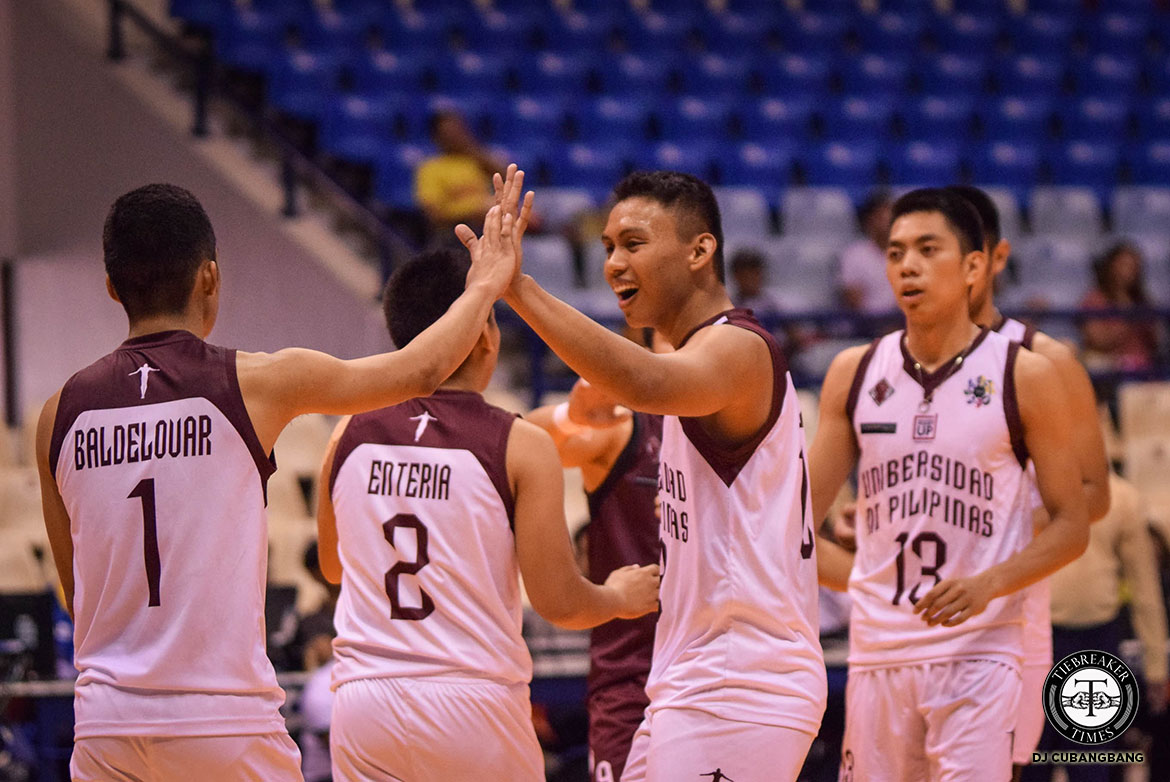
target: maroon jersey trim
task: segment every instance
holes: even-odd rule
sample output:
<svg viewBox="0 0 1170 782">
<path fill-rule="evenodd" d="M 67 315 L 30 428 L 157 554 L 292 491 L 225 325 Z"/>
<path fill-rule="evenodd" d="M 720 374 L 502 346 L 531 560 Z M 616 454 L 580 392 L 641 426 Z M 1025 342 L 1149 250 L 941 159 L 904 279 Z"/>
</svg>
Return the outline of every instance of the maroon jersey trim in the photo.
<svg viewBox="0 0 1170 782">
<path fill-rule="evenodd" d="M 990 332 L 989 328 L 981 328 L 980 332 L 968 347 L 953 356 L 932 372 L 915 370 L 915 361 L 908 350 L 904 331 L 899 338 L 899 345 L 904 361 L 903 368 L 907 375 L 923 388 L 924 396 L 932 393 L 956 371 L 952 365 L 960 356 L 969 356 L 977 350 Z"/>
<path fill-rule="evenodd" d="M 689 332 L 679 345 L 680 349 L 696 333 L 701 329 L 721 322 L 753 332 L 763 339 L 769 351 L 773 369 L 773 382 L 771 407 L 765 422 L 749 439 L 736 446 L 730 446 L 715 439 L 703 429 L 698 419 L 678 417 L 684 434 L 726 486 L 730 486 L 778 420 L 785 400 L 787 387 L 787 365 L 773 337 L 747 310 L 734 309 L 720 313 L 704 322 Z"/>
<path fill-rule="evenodd" d="M 1038 330 L 1032 324 L 1023 324 L 1025 329 L 1024 334 L 1020 341 L 1021 346 L 1029 350 L 1033 350 L 1033 342 Z M 1009 319 L 1001 316 L 999 323 L 992 329 L 997 332 L 1000 332 Z"/>
<path fill-rule="evenodd" d="M 415 424 L 408 420 L 413 413 L 450 411 L 458 421 L 445 422 L 443 414 L 434 419 L 436 432 L 443 431 L 442 437 L 432 438 L 418 446 L 448 450 L 466 450 L 475 456 L 495 488 L 505 508 L 510 527 L 514 528 L 515 504 L 506 464 L 507 445 L 512 425 L 519 416 L 487 403 L 477 392 L 439 388 L 432 396 L 408 400 L 400 404 L 353 416 L 339 440 L 329 477 L 328 490 L 332 494 L 341 467 L 355 449 L 365 443 L 406 446 L 415 444 L 406 433 L 406 429 L 414 430 Z"/>
<path fill-rule="evenodd" d="M 640 437 L 645 426 L 642 416 L 647 414 L 635 412 L 632 418 L 632 424 L 631 433 L 619 455 L 601 483 L 591 492 L 586 492 L 591 502 L 599 502 L 604 499 L 614 485 L 635 463 L 640 444 Z"/>
<path fill-rule="evenodd" d="M 205 398 L 219 410 L 236 430 L 253 457 L 266 499 L 267 479 L 276 471 L 275 458 L 264 453 L 244 403 L 236 370 L 236 350 L 210 345 L 189 331 L 172 330 L 127 339 L 111 353 L 72 376 L 61 389 L 49 454 L 51 473 L 54 479 L 65 436 L 81 414 L 91 410 L 128 408 L 189 398 Z M 144 399 L 131 394 L 119 396 L 102 375 L 121 353 L 128 351 L 145 351 L 168 347 L 184 350 L 181 343 L 197 343 L 199 354 L 192 356 L 179 355 L 183 360 L 174 367 L 174 376 L 160 378 L 150 399 Z M 195 371 L 188 374 L 184 365 L 193 366 Z M 190 386 L 206 383 L 208 379 L 214 382 L 204 387 Z M 223 373 L 219 378 L 215 376 L 216 371 Z"/>
<path fill-rule="evenodd" d="M 1011 444 L 1014 453 L 1021 467 L 1026 467 L 1029 455 L 1024 436 L 1024 430 L 1019 410 L 1014 371 L 1017 357 L 1022 343 L 1011 342 L 1008 347 L 1006 358 L 1004 376 L 1004 388 L 1003 407 Z"/>
<path fill-rule="evenodd" d="M 873 340 L 869 345 L 860 360 L 854 374 L 846 402 L 846 411 L 849 422 L 853 425 L 855 412 L 867 371 L 882 338 L 880 337 Z"/>
</svg>

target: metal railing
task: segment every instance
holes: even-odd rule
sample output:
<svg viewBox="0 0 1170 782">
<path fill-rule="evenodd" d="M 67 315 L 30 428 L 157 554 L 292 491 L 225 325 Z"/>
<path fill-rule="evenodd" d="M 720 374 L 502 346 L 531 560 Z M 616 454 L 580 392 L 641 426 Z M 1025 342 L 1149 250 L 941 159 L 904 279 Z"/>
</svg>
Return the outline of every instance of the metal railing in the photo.
<svg viewBox="0 0 1170 782">
<path fill-rule="evenodd" d="M 223 101 L 249 126 L 251 131 L 271 145 L 280 157 L 283 197 L 282 216 L 289 217 L 299 216 L 299 189 L 306 183 L 328 196 L 335 207 L 371 238 L 378 249 L 382 275 L 386 277 L 396 261 L 414 252 L 417 248 L 365 204 L 356 198 L 316 161 L 290 140 L 284 130 L 266 114 L 263 108 L 255 109 L 224 88 L 224 70 L 214 56 L 212 44 L 206 39 L 196 44 L 182 41 L 161 28 L 129 0 L 108 0 L 109 21 L 107 57 L 116 63 L 126 58 L 124 25 L 130 23 L 143 33 L 165 54 L 192 74 L 193 93 L 191 133 L 198 138 L 209 134 L 208 117 L 213 97 Z"/>
</svg>

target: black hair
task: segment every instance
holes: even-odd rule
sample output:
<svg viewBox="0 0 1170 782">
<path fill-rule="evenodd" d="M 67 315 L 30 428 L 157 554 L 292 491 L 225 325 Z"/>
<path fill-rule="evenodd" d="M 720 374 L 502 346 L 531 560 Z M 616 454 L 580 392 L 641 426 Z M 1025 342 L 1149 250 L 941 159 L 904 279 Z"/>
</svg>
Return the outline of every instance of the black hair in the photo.
<svg viewBox="0 0 1170 782">
<path fill-rule="evenodd" d="M 723 245 L 723 235 L 719 208 L 711 187 L 693 175 L 671 171 L 639 172 L 630 174 L 620 181 L 613 191 L 615 202 L 637 197 L 647 198 L 683 214 L 676 215 L 676 222 L 681 237 L 690 238 L 704 232 L 710 233 L 716 238 L 716 250 L 712 260 L 717 278 L 721 283 L 725 280 Z"/>
<path fill-rule="evenodd" d="M 752 248 L 744 248 L 746 249 L 737 250 L 732 257 L 730 266 L 733 272 L 743 269 L 752 268 L 762 268 L 766 265 L 764 256 L 759 250 Z"/>
<path fill-rule="evenodd" d="M 1094 260 L 1092 266 L 1097 288 L 1111 300 L 1114 300 L 1114 287 L 1112 283 L 1112 266 L 1117 257 L 1127 251 L 1139 259 L 1139 274 L 1132 284 L 1125 290 L 1125 294 L 1137 305 L 1146 305 L 1149 301 L 1145 289 L 1144 276 L 1141 272 L 1142 254 L 1139 248 L 1130 242 L 1123 241 L 1115 244 Z"/>
<path fill-rule="evenodd" d="M 859 223 L 863 225 L 869 218 L 873 214 L 880 208 L 891 203 L 891 198 L 889 192 L 883 189 L 879 189 L 870 193 L 860 205 L 857 209 L 857 215 Z"/>
<path fill-rule="evenodd" d="M 150 184 L 119 196 L 111 207 L 103 226 L 103 253 L 105 270 L 129 318 L 134 319 L 152 315 L 181 313 L 188 303 L 198 270 L 203 262 L 216 259 L 216 240 L 209 218 L 198 200 L 187 190 L 171 184 Z"/>
<path fill-rule="evenodd" d="M 428 138 L 434 139 L 440 124 L 447 119 L 462 119 L 462 114 L 455 108 L 448 107 L 438 109 L 432 112 L 427 119 Z"/>
<path fill-rule="evenodd" d="M 994 202 L 988 194 L 979 188 L 968 185 L 953 185 L 945 188 L 945 189 L 958 195 L 974 207 L 979 214 L 983 226 L 986 245 L 993 250 L 1002 238 L 998 211 Z"/>
<path fill-rule="evenodd" d="M 468 253 L 461 248 L 444 248 L 421 254 L 399 265 L 391 275 L 383 292 L 383 310 L 388 330 L 396 346 L 401 348 L 438 320 L 464 291 L 470 260 Z"/>
<path fill-rule="evenodd" d="M 907 193 L 899 198 L 893 205 L 891 224 L 905 214 L 924 212 L 937 212 L 942 214 L 948 225 L 958 238 L 961 253 L 965 255 L 974 251 L 982 251 L 984 246 L 982 221 L 975 207 L 959 194 L 943 188 L 922 188 Z"/>
</svg>

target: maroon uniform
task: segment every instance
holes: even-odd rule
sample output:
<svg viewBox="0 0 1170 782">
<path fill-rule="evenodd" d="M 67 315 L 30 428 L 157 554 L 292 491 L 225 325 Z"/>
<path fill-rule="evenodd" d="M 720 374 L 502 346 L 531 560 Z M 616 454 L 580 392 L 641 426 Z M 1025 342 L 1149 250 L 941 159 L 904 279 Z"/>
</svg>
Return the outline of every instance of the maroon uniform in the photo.
<svg viewBox="0 0 1170 782">
<path fill-rule="evenodd" d="M 599 584 L 616 568 L 631 564 L 648 565 L 659 560 L 658 523 L 655 512 L 662 417 L 635 412 L 631 437 L 601 485 L 587 496 L 591 519 L 589 530 L 589 576 Z M 634 620 L 617 619 L 593 628 L 590 649 L 591 662 L 588 680 L 589 743 L 594 760 L 594 778 L 600 782 L 620 779 L 633 737 L 649 702 L 644 690 L 650 668 L 657 614 L 650 614 Z"/>
</svg>

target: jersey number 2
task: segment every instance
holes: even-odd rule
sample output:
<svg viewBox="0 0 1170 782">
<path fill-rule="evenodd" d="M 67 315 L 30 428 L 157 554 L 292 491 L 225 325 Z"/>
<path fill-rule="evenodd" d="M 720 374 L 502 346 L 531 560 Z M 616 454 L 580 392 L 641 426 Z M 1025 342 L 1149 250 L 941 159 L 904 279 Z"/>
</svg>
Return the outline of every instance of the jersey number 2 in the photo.
<svg viewBox="0 0 1170 782">
<path fill-rule="evenodd" d="M 128 496 L 128 499 L 139 498 L 142 506 L 144 533 L 144 555 L 149 594 L 148 606 L 160 606 L 160 590 L 159 586 L 161 567 L 157 533 L 154 479 L 141 479 Z"/>
<path fill-rule="evenodd" d="M 385 573 L 385 589 L 391 603 L 391 619 L 422 620 L 431 614 L 435 608 L 432 598 L 420 588 L 421 607 L 402 607 L 399 596 L 399 577 L 403 575 L 415 575 L 429 563 L 428 549 L 428 530 L 420 519 L 412 514 L 398 514 L 383 524 L 385 539 L 394 549 L 394 531 L 399 528 L 414 529 L 416 541 L 416 554 L 413 561 L 400 560 Z"/>
</svg>

